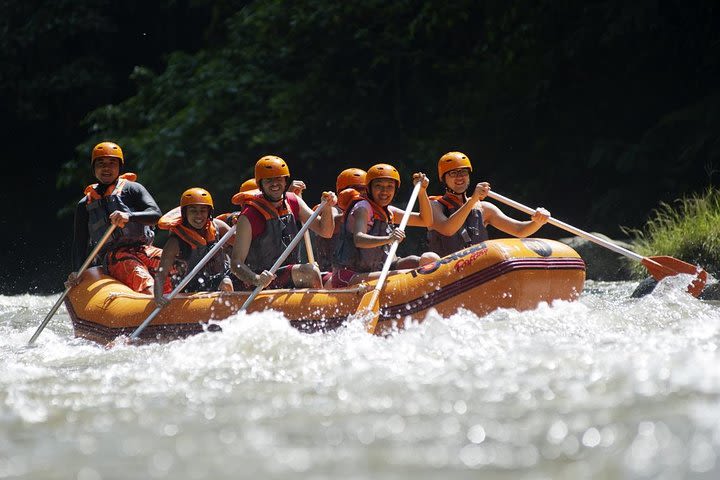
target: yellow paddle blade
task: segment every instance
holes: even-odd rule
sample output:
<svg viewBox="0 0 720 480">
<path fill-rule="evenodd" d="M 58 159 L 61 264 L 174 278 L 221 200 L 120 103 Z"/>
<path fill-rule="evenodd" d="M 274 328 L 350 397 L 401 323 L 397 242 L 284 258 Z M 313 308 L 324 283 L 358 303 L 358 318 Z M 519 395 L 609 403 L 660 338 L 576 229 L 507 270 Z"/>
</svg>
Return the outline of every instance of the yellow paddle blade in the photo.
<svg viewBox="0 0 720 480">
<path fill-rule="evenodd" d="M 364 294 L 356 310 L 355 317 L 360 318 L 366 323 L 366 329 L 368 333 L 374 334 L 379 318 L 379 290 L 372 290 Z"/>
<path fill-rule="evenodd" d="M 701 294 L 707 281 L 707 272 L 700 267 L 669 256 L 653 256 L 643 258 L 642 263 L 656 280 L 661 280 L 666 277 L 681 274 L 689 274 L 696 277 L 688 287 L 688 292 L 697 298 Z"/>
</svg>

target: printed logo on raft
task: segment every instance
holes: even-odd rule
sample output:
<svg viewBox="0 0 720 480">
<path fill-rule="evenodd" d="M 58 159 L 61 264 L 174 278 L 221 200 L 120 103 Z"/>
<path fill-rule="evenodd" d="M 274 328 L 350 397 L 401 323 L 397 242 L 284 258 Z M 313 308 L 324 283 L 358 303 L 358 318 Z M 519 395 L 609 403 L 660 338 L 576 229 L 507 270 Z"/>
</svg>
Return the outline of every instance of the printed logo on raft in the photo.
<svg viewBox="0 0 720 480">
<path fill-rule="evenodd" d="M 527 238 L 522 238 L 521 240 L 524 245 L 529 249 L 539 255 L 543 257 L 548 257 L 552 255 L 552 247 L 548 243 L 544 241 L 539 239 Z"/>
<path fill-rule="evenodd" d="M 445 257 L 433 263 L 423 266 L 413 271 L 423 275 L 432 273 L 439 269 L 441 266 L 455 261 L 461 259 L 463 260 L 454 266 L 454 268 L 457 272 L 479 257 L 487 254 L 487 247 L 484 242 L 483 242 Z M 469 256 L 466 260 L 462 257 L 466 257 Z"/>
</svg>

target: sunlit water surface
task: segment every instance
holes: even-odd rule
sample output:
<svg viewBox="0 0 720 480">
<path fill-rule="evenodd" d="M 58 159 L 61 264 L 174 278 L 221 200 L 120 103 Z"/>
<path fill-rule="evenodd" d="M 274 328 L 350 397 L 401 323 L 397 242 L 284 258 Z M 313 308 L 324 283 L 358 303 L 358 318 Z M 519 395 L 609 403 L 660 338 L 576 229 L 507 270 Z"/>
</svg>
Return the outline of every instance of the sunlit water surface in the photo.
<svg viewBox="0 0 720 480">
<path fill-rule="evenodd" d="M 158 478 L 187 479 L 257 478 L 429 479 L 444 478 L 555 479 L 720 478 L 720 309 L 718 304 L 695 299 L 667 280 L 652 295 L 639 299 L 628 298 L 636 283 L 588 283 L 579 301 L 543 305 L 531 312 L 501 310 L 481 319 L 465 311 L 446 319 L 431 313 L 424 322 L 385 338 L 369 336 L 356 324 L 328 334 L 304 334 L 292 329 L 281 313 L 239 315 L 223 323 L 224 331 L 159 345 L 106 349 L 74 337 L 70 321 L 62 307 L 32 349 L 24 346 L 58 296 L 0 296 L 0 478 L 100 480 Z"/>
</svg>

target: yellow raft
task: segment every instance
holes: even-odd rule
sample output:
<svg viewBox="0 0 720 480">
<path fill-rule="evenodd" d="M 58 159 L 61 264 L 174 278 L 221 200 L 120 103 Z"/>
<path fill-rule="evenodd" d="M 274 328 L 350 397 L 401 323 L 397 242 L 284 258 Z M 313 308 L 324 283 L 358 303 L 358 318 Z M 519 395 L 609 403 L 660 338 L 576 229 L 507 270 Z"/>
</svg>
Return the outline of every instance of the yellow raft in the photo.
<svg viewBox="0 0 720 480">
<path fill-rule="evenodd" d="M 585 264 L 576 252 L 567 245 L 553 240 L 531 238 L 490 240 L 462 250 L 416 270 L 392 273 L 388 276 L 380 297 L 380 316 L 376 332 L 380 334 L 394 328 L 401 328 L 409 320 L 422 321 L 430 309 L 435 309 L 441 316 L 448 316 L 463 308 L 481 316 L 499 308 L 532 309 L 542 302 L 577 299 L 582 290 L 585 277 Z M 80 284 L 69 292 L 64 303 L 72 319 L 75 335 L 104 344 L 121 335 L 130 335 L 150 314 L 156 306 L 151 296 L 137 293 L 97 268 L 91 268 L 84 273 Z M 353 288 L 343 289 L 283 289 L 262 291 L 248 308 L 248 312 L 272 309 L 283 313 L 293 327 L 305 332 L 326 331 L 338 328 L 355 312 L 363 295 L 375 286 L 374 280 Z M 143 341 L 166 341 L 221 327 L 214 321 L 226 319 L 238 311 L 250 292 L 178 294 L 142 332 L 139 339 Z"/>
</svg>

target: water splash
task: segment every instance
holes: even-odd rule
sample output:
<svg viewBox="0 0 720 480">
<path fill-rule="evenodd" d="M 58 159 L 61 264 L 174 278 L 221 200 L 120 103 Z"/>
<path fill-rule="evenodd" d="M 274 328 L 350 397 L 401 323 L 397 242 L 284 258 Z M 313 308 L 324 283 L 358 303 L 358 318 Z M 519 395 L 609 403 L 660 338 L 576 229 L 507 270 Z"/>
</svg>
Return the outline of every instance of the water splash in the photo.
<svg viewBox="0 0 720 480">
<path fill-rule="evenodd" d="M 401 476 L 467 478 L 471 469 L 496 478 L 631 478 L 670 477 L 716 478 L 720 440 L 718 421 L 720 315 L 715 304 L 696 300 L 667 278 L 650 296 L 629 299 L 633 284 L 589 282 L 580 301 L 544 304 L 529 313 L 502 309 L 480 318 L 464 310 L 446 319 L 431 311 L 423 323 L 415 323 L 386 337 L 368 336 L 359 322 L 326 334 L 301 334 L 278 312 L 241 314 L 222 322 L 223 332 L 208 332 L 173 343 L 106 349 L 74 337 L 67 315 L 62 308 L 32 349 L 24 346 L 56 297 L 0 297 L 0 361 L 0 478 L 116 478 L 119 471 L 126 478 L 236 478 L 240 464 L 243 476 L 286 478 L 299 474 L 321 478 L 342 476 L 393 478 Z"/>
</svg>

